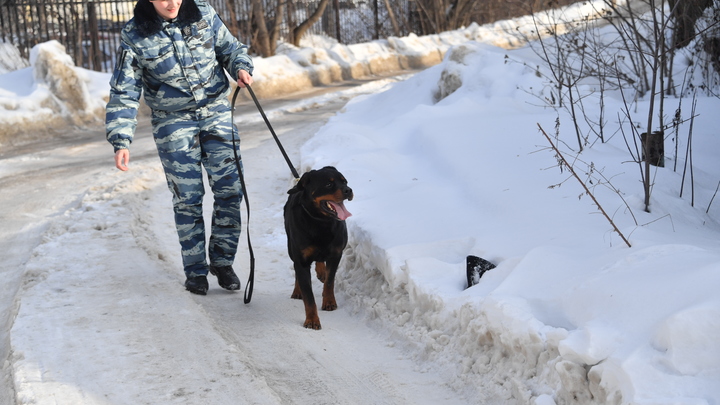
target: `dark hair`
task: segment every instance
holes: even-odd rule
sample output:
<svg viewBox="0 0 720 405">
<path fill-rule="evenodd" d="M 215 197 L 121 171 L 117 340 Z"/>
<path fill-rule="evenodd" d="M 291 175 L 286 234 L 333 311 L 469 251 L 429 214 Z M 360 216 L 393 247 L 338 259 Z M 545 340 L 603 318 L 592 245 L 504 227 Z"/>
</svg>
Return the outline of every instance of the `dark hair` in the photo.
<svg viewBox="0 0 720 405">
<path fill-rule="evenodd" d="M 139 32 L 143 36 L 148 36 L 162 30 L 162 24 L 154 7 L 149 0 L 138 0 L 134 8 L 134 15 Z M 202 17 L 195 0 L 183 0 L 179 10 L 177 20 L 182 24 L 193 23 L 199 21 Z"/>
<path fill-rule="evenodd" d="M 137 17 L 138 14 L 150 16 L 148 15 L 157 15 L 156 11 L 155 11 L 154 7 L 149 0 L 138 0 L 134 9 L 134 13 Z"/>
</svg>

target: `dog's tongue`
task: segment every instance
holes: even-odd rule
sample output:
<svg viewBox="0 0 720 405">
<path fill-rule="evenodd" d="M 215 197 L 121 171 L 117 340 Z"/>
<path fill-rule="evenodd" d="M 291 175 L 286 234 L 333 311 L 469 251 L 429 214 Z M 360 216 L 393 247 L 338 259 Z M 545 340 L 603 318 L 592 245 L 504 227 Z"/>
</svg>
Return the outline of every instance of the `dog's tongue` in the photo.
<svg viewBox="0 0 720 405">
<path fill-rule="evenodd" d="M 338 203 L 331 201 L 329 201 L 333 208 L 336 212 L 339 219 L 344 221 L 352 215 L 349 211 L 345 208 L 343 203 Z"/>
</svg>

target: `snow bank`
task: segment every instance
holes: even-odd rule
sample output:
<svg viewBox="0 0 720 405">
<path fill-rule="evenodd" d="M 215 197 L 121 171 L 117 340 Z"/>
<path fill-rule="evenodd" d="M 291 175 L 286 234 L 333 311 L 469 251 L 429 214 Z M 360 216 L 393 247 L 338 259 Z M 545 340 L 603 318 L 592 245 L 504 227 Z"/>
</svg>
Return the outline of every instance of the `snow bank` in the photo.
<svg viewBox="0 0 720 405">
<path fill-rule="evenodd" d="M 0 74 L 4 74 L 16 70 L 27 67 L 29 63 L 26 59 L 22 57 L 18 49 L 14 45 L 0 41 Z"/>
<path fill-rule="evenodd" d="M 321 36 L 312 36 L 302 40 L 300 48 L 284 43 L 279 46 L 274 57 L 263 58 L 257 57 L 253 58 L 255 66 L 253 91 L 261 98 L 268 98 L 337 82 L 410 69 L 422 69 L 438 64 L 450 47 L 471 40 L 472 29 L 462 29 L 437 35 L 417 37 L 414 33 L 402 38 L 397 37 L 365 43 L 349 45 L 340 44 L 332 38 Z"/>
<path fill-rule="evenodd" d="M 715 291 L 720 283 L 720 229 L 717 205 L 705 214 L 717 185 L 718 159 L 703 151 L 720 150 L 716 134 L 718 99 L 702 98 L 703 129 L 694 128 L 693 147 L 703 155 L 694 157 L 696 207 L 676 196 L 681 175 L 669 168 L 658 170 L 654 185 L 653 213 L 643 213 L 637 175 L 622 164 L 629 159 L 621 136 L 582 154 L 605 172 L 631 205 L 626 207 L 612 190 L 594 189 L 597 196 L 614 212 L 613 219 L 634 244 L 631 250 L 623 245 L 595 209 L 576 184 L 555 188 L 568 177 L 558 170 L 542 170 L 555 162 L 537 131 L 537 123 L 552 129 L 557 115 L 539 108 L 529 89 L 543 89 L 542 80 L 531 67 L 510 60 L 531 61 L 534 55 L 526 49 L 507 51 L 483 44 L 467 42 L 450 50 L 444 61 L 379 94 L 352 101 L 302 148 L 301 170 L 333 164 L 343 172 L 355 192 L 349 224 L 350 244 L 337 280 L 353 308 L 413 350 L 417 359 L 444 365 L 459 389 L 475 385 L 478 403 L 559 404 L 714 404 L 720 402 L 720 347 L 718 343 L 720 302 Z M 499 265 L 483 275 L 480 284 L 465 290 L 465 257 L 471 254 L 483 257 Z M 639 226 L 627 209 L 634 210 Z"/>
<path fill-rule="evenodd" d="M 24 142 L 36 139 L 36 132 L 45 133 L 54 130 L 61 130 L 70 126 L 81 126 L 93 123 L 101 123 L 104 118 L 106 98 L 99 96 L 98 92 L 107 94 L 107 86 L 98 86 L 95 81 L 105 79 L 106 75 L 75 67 L 70 57 L 66 54 L 63 46 L 57 40 L 35 45 L 31 50 L 29 67 L 3 74 L 3 85 L 0 89 L 0 114 L 3 118 L 0 124 L 0 144 L 7 143 Z"/>
</svg>

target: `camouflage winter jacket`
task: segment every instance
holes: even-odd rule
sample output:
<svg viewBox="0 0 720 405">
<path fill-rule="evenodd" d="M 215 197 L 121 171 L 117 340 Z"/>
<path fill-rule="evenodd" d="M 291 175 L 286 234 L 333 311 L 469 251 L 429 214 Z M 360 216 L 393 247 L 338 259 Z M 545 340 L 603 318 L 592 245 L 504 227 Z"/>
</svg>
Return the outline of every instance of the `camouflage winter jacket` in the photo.
<svg viewBox="0 0 720 405">
<path fill-rule="evenodd" d="M 113 145 L 115 150 L 128 148 L 136 128 L 140 94 L 144 93 L 145 101 L 151 109 L 166 111 L 192 111 L 228 97 L 231 85 L 223 68 L 237 81 L 237 70 L 242 69 L 252 73 L 253 66 L 246 47 L 235 39 L 212 8 L 205 0 L 185 0 L 177 18 L 168 22 L 157 16 L 151 3 L 139 2 L 135 9 L 134 18 L 129 21 L 121 32 L 121 43 L 115 68 L 110 83 L 111 89 L 106 114 L 106 132 L 108 141 Z"/>
</svg>

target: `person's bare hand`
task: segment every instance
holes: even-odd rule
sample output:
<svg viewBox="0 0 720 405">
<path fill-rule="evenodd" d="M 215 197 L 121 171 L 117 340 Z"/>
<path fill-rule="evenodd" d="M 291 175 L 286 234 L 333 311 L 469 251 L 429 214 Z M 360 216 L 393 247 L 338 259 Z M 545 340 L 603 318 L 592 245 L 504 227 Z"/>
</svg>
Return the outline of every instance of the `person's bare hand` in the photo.
<svg viewBox="0 0 720 405">
<path fill-rule="evenodd" d="M 130 170 L 128 166 L 130 158 L 130 154 L 128 149 L 119 149 L 115 155 L 115 163 L 117 168 L 122 171 Z"/>
<path fill-rule="evenodd" d="M 238 76 L 237 85 L 240 87 L 244 88 L 249 85 L 253 84 L 253 80 L 252 76 L 246 71 L 241 69 L 238 71 L 237 78 Z"/>
</svg>

